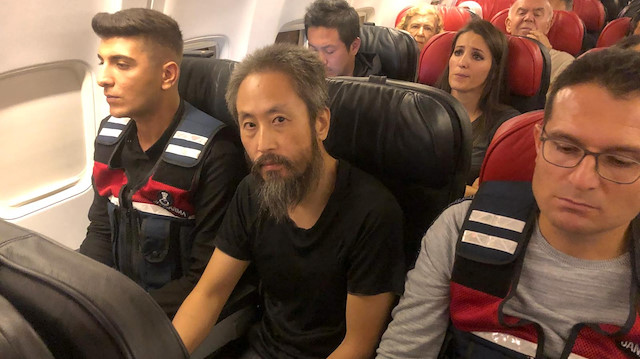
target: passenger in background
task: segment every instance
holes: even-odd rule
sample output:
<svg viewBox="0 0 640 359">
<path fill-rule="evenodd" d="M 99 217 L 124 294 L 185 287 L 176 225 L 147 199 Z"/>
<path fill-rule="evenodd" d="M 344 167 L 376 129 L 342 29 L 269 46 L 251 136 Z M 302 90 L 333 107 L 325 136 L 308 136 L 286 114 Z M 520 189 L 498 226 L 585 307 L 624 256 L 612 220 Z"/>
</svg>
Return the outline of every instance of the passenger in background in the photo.
<svg viewBox="0 0 640 359">
<path fill-rule="evenodd" d="M 376 53 L 363 53 L 359 51 L 361 43 L 360 34 L 360 25 L 358 13 L 345 0 L 317 0 L 308 7 L 304 18 L 305 32 L 307 37 L 309 48 L 316 52 L 325 66 L 327 76 L 350 76 L 365 77 L 371 75 L 383 75 L 380 59 Z"/>
<path fill-rule="evenodd" d="M 307 49 L 290 45 L 275 45 L 256 51 L 235 68 L 227 89 L 227 105 L 239 124 L 243 145 L 252 164 L 251 174 L 241 182 L 215 241 L 216 248 L 203 277 L 181 307 L 173 322 L 188 350 L 192 352 L 209 332 L 236 283 L 251 261 L 255 264 L 260 280 L 264 311 L 261 321 L 248 333 L 249 348 L 242 358 L 286 359 L 303 358 L 369 358 L 373 355 L 396 295 L 402 291 L 404 272 L 402 212 L 393 195 L 371 176 L 328 154 L 322 144 L 329 132 L 331 115 L 327 106 L 328 98 L 324 67 L 317 56 Z"/>
<path fill-rule="evenodd" d="M 633 35 L 625 37 L 617 42 L 613 47 L 614 47 L 622 49 L 629 49 L 637 51 L 640 51 L 640 35 Z"/>
<path fill-rule="evenodd" d="M 473 148 L 471 168 L 467 180 L 467 188 L 464 195 L 474 194 L 477 189 L 477 180 L 488 145 L 499 126 L 507 120 L 519 114 L 518 111 L 506 105 L 508 101 L 507 73 L 508 45 L 506 37 L 489 22 L 484 20 L 473 20 L 457 33 L 453 42 L 449 61 L 436 86 L 450 93 L 462 104 L 470 118 L 472 127 Z"/>
<path fill-rule="evenodd" d="M 466 200 L 451 206 L 436 220 L 424 237 L 415 268 L 408 273 L 404 292 L 378 350 L 378 359 L 439 358 L 636 358 L 638 351 L 640 321 L 638 314 L 638 259 L 640 243 L 640 53 L 605 48 L 580 57 L 559 76 L 549 96 L 543 122 L 533 129 L 536 154 L 532 184 L 485 182 L 474 201 Z"/>
<path fill-rule="evenodd" d="M 483 10 L 480 4 L 479 4 L 475 1 L 464 1 L 457 5 L 458 8 L 462 8 L 467 10 L 476 15 L 477 18 L 481 19 L 485 18 L 483 16 Z"/>
<path fill-rule="evenodd" d="M 547 36 L 552 24 L 553 16 L 553 8 L 548 0 L 516 0 L 509 9 L 508 16 L 505 21 L 506 29 L 509 34 L 513 35 L 529 37 L 538 41 L 548 49 L 551 59 L 550 90 L 555 79 L 570 63 L 574 61 L 574 57 L 568 53 L 553 49 Z"/>
<path fill-rule="evenodd" d="M 114 14 L 98 13 L 92 20 L 93 30 L 101 39 L 98 51 L 100 66 L 97 77 L 98 85 L 103 87 L 111 115 L 102 121 L 95 143 L 93 178 L 94 200 L 89 211 L 90 224 L 79 252 L 122 272 L 145 288 L 171 318 L 181 303 L 198 281 L 213 251 L 213 240 L 237 185 L 247 172 L 238 137 L 232 129 L 219 127 L 222 123 L 203 113 L 181 99 L 177 89 L 183 45 L 182 35 L 177 23 L 167 15 L 150 9 L 125 9 Z M 200 126 L 204 122 L 211 126 Z"/>
<path fill-rule="evenodd" d="M 632 17 L 630 22 L 629 35 L 640 35 L 640 11 L 635 14 Z"/>
<path fill-rule="evenodd" d="M 429 5 L 423 5 L 419 6 L 413 7 L 406 12 L 405 16 L 401 19 L 396 28 L 398 29 L 407 31 L 411 34 L 418 44 L 420 50 L 422 50 L 431 37 L 443 31 L 443 22 L 439 11 L 436 7 Z"/>
</svg>

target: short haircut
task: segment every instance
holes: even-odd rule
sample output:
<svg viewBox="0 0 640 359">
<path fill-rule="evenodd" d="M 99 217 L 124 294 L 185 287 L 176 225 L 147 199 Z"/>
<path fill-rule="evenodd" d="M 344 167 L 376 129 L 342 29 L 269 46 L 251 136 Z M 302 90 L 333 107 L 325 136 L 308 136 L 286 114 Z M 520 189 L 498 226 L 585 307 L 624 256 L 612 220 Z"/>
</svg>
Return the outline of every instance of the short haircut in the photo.
<svg viewBox="0 0 640 359">
<path fill-rule="evenodd" d="M 255 73 L 278 72 L 287 76 L 296 92 L 306 105 L 312 126 L 315 122 L 316 118 L 320 111 L 327 107 L 328 101 L 328 89 L 325 77 L 325 70 L 324 65 L 316 54 L 306 48 L 289 44 L 279 43 L 262 48 L 249 55 L 240 63 L 236 65 L 229 81 L 225 97 L 229 111 L 238 122 L 238 113 L 236 105 L 238 91 L 241 84 L 248 76 Z"/>
<path fill-rule="evenodd" d="M 613 47 L 621 49 L 630 49 L 638 45 L 640 45 L 640 35 L 631 35 L 625 37 L 621 39 L 613 45 Z"/>
<path fill-rule="evenodd" d="M 333 28 L 337 29 L 340 39 L 345 45 L 347 49 L 360 34 L 360 29 L 359 16 L 355 9 L 348 4 L 345 0 L 316 0 L 308 7 L 304 18 L 305 32 L 305 36 L 310 27 L 320 27 Z"/>
<path fill-rule="evenodd" d="M 415 6 L 409 9 L 402 18 L 396 27 L 398 29 L 404 30 L 408 30 L 408 26 L 412 18 L 416 16 L 432 16 L 435 20 L 435 26 L 434 31 L 436 34 L 440 33 L 443 29 L 443 22 L 442 18 L 438 9 L 431 5 L 424 5 L 420 6 Z"/>
<path fill-rule="evenodd" d="M 634 95 L 640 96 L 640 52 L 611 48 L 585 54 L 574 61 L 556 78 L 549 93 L 545 108 L 544 119 L 545 124 L 549 121 L 557 94 L 562 89 L 573 86 L 590 83 L 603 87 L 614 96 L 622 98 L 627 98 Z"/>
<path fill-rule="evenodd" d="M 174 52 L 178 60 L 181 59 L 183 51 L 183 43 L 182 34 L 176 21 L 167 15 L 155 10 L 143 8 L 132 8 L 121 10 L 112 14 L 103 12 L 96 14 L 92 20 L 92 27 L 94 31 L 100 38 L 105 39 L 116 37 L 135 37 L 140 36 L 153 45 L 158 45 Z"/>
<path fill-rule="evenodd" d="M 492 64 L 486 79 L 484 85 L 479 101 L 478 107 L 482 110 L 484 116 L 483 131 L 487 131 L 495 126 L 494 122 L 499 119 L 495 114 L 503 109 L 509 101 L 508 82 L 507 84 L 508 72 L 507 66 L 508 62 L 508 42 L 506 36 L 489 22 L 485 20 L 474 19 L 456 33 L 450 51 L 449 58 L 453 55 L 458 38 L 463 34 L 468 32 L 472 32 L 480 36 L 485 42 L 490 51 L 490 55 L 492 60 Z M 437 83 L 436 87 L 451 93 L 451 86 L 449 82 L 449 60 L 445 68 Z"/>
</svg>

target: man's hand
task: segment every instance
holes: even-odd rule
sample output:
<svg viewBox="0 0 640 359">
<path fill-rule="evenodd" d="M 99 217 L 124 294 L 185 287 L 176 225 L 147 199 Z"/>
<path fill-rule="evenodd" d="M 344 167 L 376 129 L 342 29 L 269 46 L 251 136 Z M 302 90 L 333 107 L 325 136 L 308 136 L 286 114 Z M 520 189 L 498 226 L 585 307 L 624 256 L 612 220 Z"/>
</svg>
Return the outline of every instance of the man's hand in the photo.
<svg viewBox="0 0 640 359">
<path fill-rule="evenodd" d="M 553 48 L 547 36 L 541 32 L 537 30 L 531 30 L 527 36 L 527 37 L 538 41 L 548 49 L 552 49 Z"/>
</svg>

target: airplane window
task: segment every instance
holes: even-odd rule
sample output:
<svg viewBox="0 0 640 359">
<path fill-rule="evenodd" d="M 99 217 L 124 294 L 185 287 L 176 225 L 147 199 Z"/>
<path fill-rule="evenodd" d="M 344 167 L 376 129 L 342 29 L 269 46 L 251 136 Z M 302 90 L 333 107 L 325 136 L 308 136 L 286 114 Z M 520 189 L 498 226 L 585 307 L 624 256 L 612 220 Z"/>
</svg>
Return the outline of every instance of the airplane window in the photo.
<svg viewBox="0 0 640 359">
<path fill-rule="evenodd" d="M 0 181 L 0 218 L 14 219 L 43 207 L 87 190 L 90 186 L 92 143 L 87 143 L 87 138 L 93 138 L 95 130 L 94 100 L 92 85 L 94 81 L 87 65 L 79 61 L 65 61 L 27 68 L 0 75 L 0 129 L 0 167 L 2 174 Z"/>
<path fill-rule="evenodd" d="M 216 36 L 208 36 L 185 40 L 184 45 L 184 51 L 183 49 L 184 56 L 214 58 L 221 58 L 221 53 L 224 49 L 227 42 L 226 37 L 214 35 Z"/>
</svg>

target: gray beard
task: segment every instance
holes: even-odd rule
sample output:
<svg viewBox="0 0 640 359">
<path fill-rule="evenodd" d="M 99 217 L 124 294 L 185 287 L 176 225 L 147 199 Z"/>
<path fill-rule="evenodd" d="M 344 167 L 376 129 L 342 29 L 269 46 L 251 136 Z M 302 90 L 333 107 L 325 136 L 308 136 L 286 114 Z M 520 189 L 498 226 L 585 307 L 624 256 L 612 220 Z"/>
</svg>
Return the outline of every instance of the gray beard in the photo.
<svg viewBox="0 0 640 359">
<path fill-rule="evenodd" d="M 311 159 L 302 173 L 296 173 L 291 162 L 285 157 L 273 154 L 268 154 L 264 155 L 252 165 L 251 172 L 256 180 L 258 186 L 257 197 L 259 206 L 259 210 L 261 217 L 265 215 L 272 218 L 278 223 L 283 223 L 289 218 L 288 209 L 294 207 L 302 201 L 307 194 L 318 182 L 323 170 L 323 159 L 316 140 L 312 139 Z M 263 178 L 260 172 L 262 165 L 267 161 L 283 165 L 288 172 L 293 175 L 282 177 L 278 173 L 266 172 L 266 178 Z"/>
</svg>

